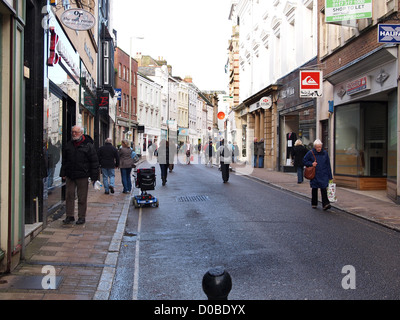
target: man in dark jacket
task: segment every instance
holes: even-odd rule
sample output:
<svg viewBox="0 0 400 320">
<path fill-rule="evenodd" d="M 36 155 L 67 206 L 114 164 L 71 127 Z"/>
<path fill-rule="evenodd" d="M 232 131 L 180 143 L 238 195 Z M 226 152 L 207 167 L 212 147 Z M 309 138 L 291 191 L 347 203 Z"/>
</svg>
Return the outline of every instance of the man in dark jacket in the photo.
<svg viewBox="0 0 400 320">
<path fill-rule="evenodd" d="M 72 129 L 72 139 L 68 142 L 63 150 L 62 165 L 60 173 L 60 177 L 66 180 L 66 219 L 62 221 L 66 224 L 75 221 L 74 215 L 75 199 L 75 190 L 77 191 L 78 203 L 78 220 L 75 224 L 84 224 L 87 210 L 88 184 L 88 178 L 90 177 L 93 183 L 98 180 L 99 170 L 99 164 L 97 154 L 91 137 L 83 134 L 83 128 L 79 126 L 74 126 Z"/>
<path fill-rule="evenodd" d="M 103 182 L 105 190 L 105 194 L 109 194 L 109 192 L 114 193 L 115 183 L 115 168 L 119 168 L 119 155 L 118 151 L 112 144 L 112 139 L 108 137 L 105 141 L 105 145 L 99 148 L 98 155 L 100 165 L 103 177 Z"/>
<path fill-rule="evenodd" d="M 163 139 L 160 143 L 158 150 L 158 162 L 160 166 L 162 182 L 162 185 L 165 186 L 167 179 L 168 171 L 168 167 L 170 163 L 170 158 L 169 141 L 167 141 Z"/>
</svg>

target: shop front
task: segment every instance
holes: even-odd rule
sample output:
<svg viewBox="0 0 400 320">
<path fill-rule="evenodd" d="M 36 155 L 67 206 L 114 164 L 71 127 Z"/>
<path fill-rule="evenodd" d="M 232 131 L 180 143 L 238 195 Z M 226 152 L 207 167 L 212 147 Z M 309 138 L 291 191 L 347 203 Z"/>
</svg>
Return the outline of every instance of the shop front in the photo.
<svg viewBox="0 0 400 320">
<path fill-rule="evenodd" d="M 344 186 L 362 190 L 387 190 L 388 196 L 396 201 L 397 196 L 397 135 L 398 95 L 397 82 L 398 76 L 397 47 L 381 47 L 367 56 L 363 57 L 353 64 L 327 76 L 327 80 L 334 85 L 334 112 L 335 116 L 334 133 L 334 171 L 336 183 L 340 186 Z"/>
<path fill-rule="evenodd" d="M 62 149 L 71 135 L 72 126 L 76 124 L 77 114 L 79 114 L 80 78 L 80 59 L 54 15 L 51 20 L 47 34 L 48 38 L 45 42 L 45 56 L 47 57 L 45 70 L 43 129 L 44 159 L 47 170 L 47 175 L 43 180 L 43 221 L 46 221 L 46 217 L 59 209 L 64 201 L 64 183 L 60 176 L 62 156 Z M 52 15 L 52 11 L 48 14 Z"/>
<path fill-rule="evenodd" d="M 278 84 L 274 84 L 265 88 L 243 102 L 242 107 L 236 111 L 236 116 L 240 117 L 242 121 L 236 123 L 237 127 L 242 128 L 242 154 L 246 154 L 247 161 L 252 162 L 254 151 L 253 142 L 256 137 L 260 143 L 263 139 L 265 152 L 264 157 L 264 168 L 276 170 L 278 167 L 278 151 L 279 153 L 278 142 L 277 103 L 278 90 L 281 86 Z M 270 102 L 267 104 L 262 104 L 265 99 Z M 240 134 L 240 130 L 238 130 L 238 134 Z"/>
<path fill-rule="evenodd" d="M 300 98 L 300 69 L 298 69 L 277 81 L 281 85 L 278 97 L 277 108 L 279 116 L 279 167 L 280 171 L 289 172 L 296 170 L 292 164 L 292 151 L 295 144 L 296 140 L 300 139 L 305 147 L 312 149 L 313 142 L 316 138 L 316 103 L 315 98 Z M 316 66 L 316 58 L 307 64 L 311 66 Z M 301 68 L 308 68 L 306 65 Z"/>
</svg>

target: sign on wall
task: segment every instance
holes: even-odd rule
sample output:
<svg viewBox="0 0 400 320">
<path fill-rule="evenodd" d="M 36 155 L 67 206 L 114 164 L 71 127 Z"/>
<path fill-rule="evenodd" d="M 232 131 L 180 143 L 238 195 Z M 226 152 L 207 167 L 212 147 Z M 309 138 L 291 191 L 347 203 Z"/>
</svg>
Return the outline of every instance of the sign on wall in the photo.
<svg viewBox="0 0 400 320">
<path fill-rule="evenodd" d="M 325 21 L 328 23 L 332 23 L 349 20 L 354 20 L 368 18 L 372 18 L 372 0 L 325 0 Z"/>
<path fill-rule="evenodd" d="M 300 97 L 303 98 L 310 98 L 321 97 L 322 95 L 322 71 L 317 70 L 302 70 L 304 71 L 300 71 Z"/>
<path fill-rule="evenodd" d="M 346 86 L 346 91 L 348 95 L 353 95 L 371 89 L 371 82 L 368 76 L 362 76 L 347 83 Z"/>
<path fill-rule="evenodd" d="M 398 24 L 379 24 L 378 27 L 378 42 L 381 43 L 400 43 L 400 25 Z"/>
</svg>

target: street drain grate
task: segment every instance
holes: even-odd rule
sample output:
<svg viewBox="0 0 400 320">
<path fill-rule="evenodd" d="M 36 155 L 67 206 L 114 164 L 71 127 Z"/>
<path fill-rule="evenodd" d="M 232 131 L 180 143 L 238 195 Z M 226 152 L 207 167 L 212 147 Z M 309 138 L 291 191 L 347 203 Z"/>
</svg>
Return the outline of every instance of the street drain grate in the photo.
<svg viewBox="0 0 400 320">
<path fill-rule="evenodd" d="M 177 200 L 177 202 L 201 202 L 208 201 L 210 200 L 208 196 L 202 195 L 196 195 L 192 196 L 181 196 L 176 198 Z"/>
</svg>

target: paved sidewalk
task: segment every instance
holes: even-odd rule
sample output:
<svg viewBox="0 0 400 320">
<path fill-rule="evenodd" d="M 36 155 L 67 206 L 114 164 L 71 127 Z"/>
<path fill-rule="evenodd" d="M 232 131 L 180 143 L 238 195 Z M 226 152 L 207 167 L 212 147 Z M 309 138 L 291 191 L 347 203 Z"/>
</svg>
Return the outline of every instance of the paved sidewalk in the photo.
<svg viewBox="0 0 400 320">
<path fill-rule="evenodd" d="M 104 189 L 96 191 L 90 186 L 89 191 L 87 216 L 85 225 L 64 225 L 61 221 L 65 218 L 65 214 L 59 219 L 48 224 L 46 228 L 27 245 L 25 259 L 11 274 L 0 276 L 0 300 L 79 300 L 108 299 L 114 275 L 121 242 L 129 209 L 130 194 L 122 194 L 122 187 L 119 169 L 116 172 L 116 190 L 114 194 L 104 195 Z M 42 290 L 41 281 L 47 274 L 43 267 L 48 265 L 54 267 L 58 286 L 55 290 Z"/>
<path fill-rule="evenodd" d="M 389 228 L 400 231 L 400 205 L 398 205 L 386 197 L 386 191 L 362 191 L 345 188 L 337 187 L 336 196 L 337 194 L 337 202 L 331 204 L 333 207 L 349 213 L 383 225 Z M 265 169 L 255 168 L 248 177 L 250 177 L 279 188 L 287 190 L 310 199 L 310 207 L 311 205 L 311 190 L 309 181 L 305 179 L 303 183 L 297 184 L 297 174 L 272 171 Z M 233 171 L 240 170 L 237 165 L 233 164 Z M 319 207 L 322 211 L 321 206 Z M 320 192 L 319 197 L 320 200 Z"/>
</svg>

